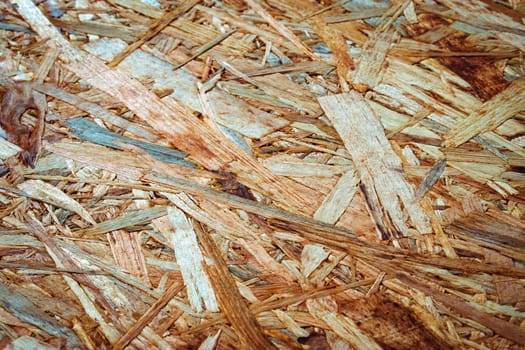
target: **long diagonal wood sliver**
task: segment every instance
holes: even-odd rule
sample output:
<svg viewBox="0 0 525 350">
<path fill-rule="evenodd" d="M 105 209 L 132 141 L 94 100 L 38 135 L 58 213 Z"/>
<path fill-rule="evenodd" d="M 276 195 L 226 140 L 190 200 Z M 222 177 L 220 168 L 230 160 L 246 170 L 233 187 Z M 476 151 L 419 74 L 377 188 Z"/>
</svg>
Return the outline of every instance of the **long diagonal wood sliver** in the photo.
<svg viewBox="0 0 525 350">
<path fill-rule="evenodd" d="M 61 50 L 60 57 L 64 63 L 65 67 L 93 86 L 107 93 L 125 105 L 181 150 L 190 154 L 192 160 L 212 170 L 228 171 L 236 174 L 240 181 L 268 196 L 284 207 L 311 215 L 319 203 L 310 189 L 293 181 L 275 176 L 233 144 L 225 139 L 218 128 L 206 125 L 195 117 L 185 108 L 173 100 L 163 101 L 139 82 L 117 68 L 111 69 L 101 60 L 72 46 L 57 30 L 30 0 L 12 0 L 21 16 L 26 20 L 42 39 L 48 39 L 48 45 L 56 46 Z"/>
</svg>

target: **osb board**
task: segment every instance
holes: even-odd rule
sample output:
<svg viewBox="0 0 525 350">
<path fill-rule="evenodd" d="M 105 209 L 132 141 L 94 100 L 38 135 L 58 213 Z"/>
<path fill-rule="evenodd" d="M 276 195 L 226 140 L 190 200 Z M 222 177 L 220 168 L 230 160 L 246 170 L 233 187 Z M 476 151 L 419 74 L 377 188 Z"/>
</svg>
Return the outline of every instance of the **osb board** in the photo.
<svg viewBox="0 0 525 350">
<path fill-rule="evenodd" d="M 0 159 L 0 344 L 2 348 L 169 349 L 516 349 L 525 347 L 524 109 L 525 1 L 242 1 L 157 0 L 51 1 L 12 0 L 0 3 L 0 100 Z"/>
</svg>

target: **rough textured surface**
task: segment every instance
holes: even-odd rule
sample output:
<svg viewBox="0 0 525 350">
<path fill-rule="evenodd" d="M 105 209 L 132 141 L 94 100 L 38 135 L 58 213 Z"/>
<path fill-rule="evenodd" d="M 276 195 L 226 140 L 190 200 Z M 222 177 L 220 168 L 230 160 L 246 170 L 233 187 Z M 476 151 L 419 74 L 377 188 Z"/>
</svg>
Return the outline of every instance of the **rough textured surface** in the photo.
<svg viewBox="0 0 525 350">
<path fill-rule="evenodd" d="M 523 96 L 525 33 L 524 1 L 453 0 L 425 1 L 185 0 L 9 1 L 0 4 L 0 349 L 90 349 L 513 349 L 525 346 L 525 175 Z"/>
</svg>

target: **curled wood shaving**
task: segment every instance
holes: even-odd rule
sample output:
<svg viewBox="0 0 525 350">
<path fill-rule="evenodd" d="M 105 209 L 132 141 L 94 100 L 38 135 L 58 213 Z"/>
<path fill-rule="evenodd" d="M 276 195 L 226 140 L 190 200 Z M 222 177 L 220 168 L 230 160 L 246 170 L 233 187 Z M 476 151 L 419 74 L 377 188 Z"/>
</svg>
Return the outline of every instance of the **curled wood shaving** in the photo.
<svg viewBox="0 0 525 350">
<path fill-rule="evenodd" d="M 16 85 L 5 86 L 0 89 L 1 102 L 0 113 L 0 126 L 5 130 L 8 140 L 22 148 L 21 158 L 24 164 L 34 167 L 40 148 L 43 131 L 46 108 L 45 98 L 42 95 L 36 96 L 29 85 L 22 84 Z M 22 123 L 21 117 L 29 110 L 35 110 L 37 113 L 37 120 L 35 126 L 31 127 Z"/>
</svg>

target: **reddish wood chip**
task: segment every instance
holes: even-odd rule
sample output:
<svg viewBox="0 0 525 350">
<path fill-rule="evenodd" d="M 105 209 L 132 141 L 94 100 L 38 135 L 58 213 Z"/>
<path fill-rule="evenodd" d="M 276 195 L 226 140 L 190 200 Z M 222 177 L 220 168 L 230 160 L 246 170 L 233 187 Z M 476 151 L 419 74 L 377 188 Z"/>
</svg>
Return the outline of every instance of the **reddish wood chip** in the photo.
<svg viewBox="0 0 525 350">
<path fill-rule="evenodd" d="M 14 85 L 6 87 L 4 91 L 0 91 L 2 98 L 0 113 L 0 125 L 5 130 L 8 140 L 24 149 L 21 155 L 24 164 L 34 167 L 35 161 L 39 152 L 43 126 L 43 121 L 45 114 L 45 99 L 43 104 L 40 99 L 44 96 L 36 96 L 29 85 Z M 31 110 L 37 111 L 37 121 L 36 126 L 30 127 L 22 123 L 22 117 L 24 113 Z"/>
</svg>

